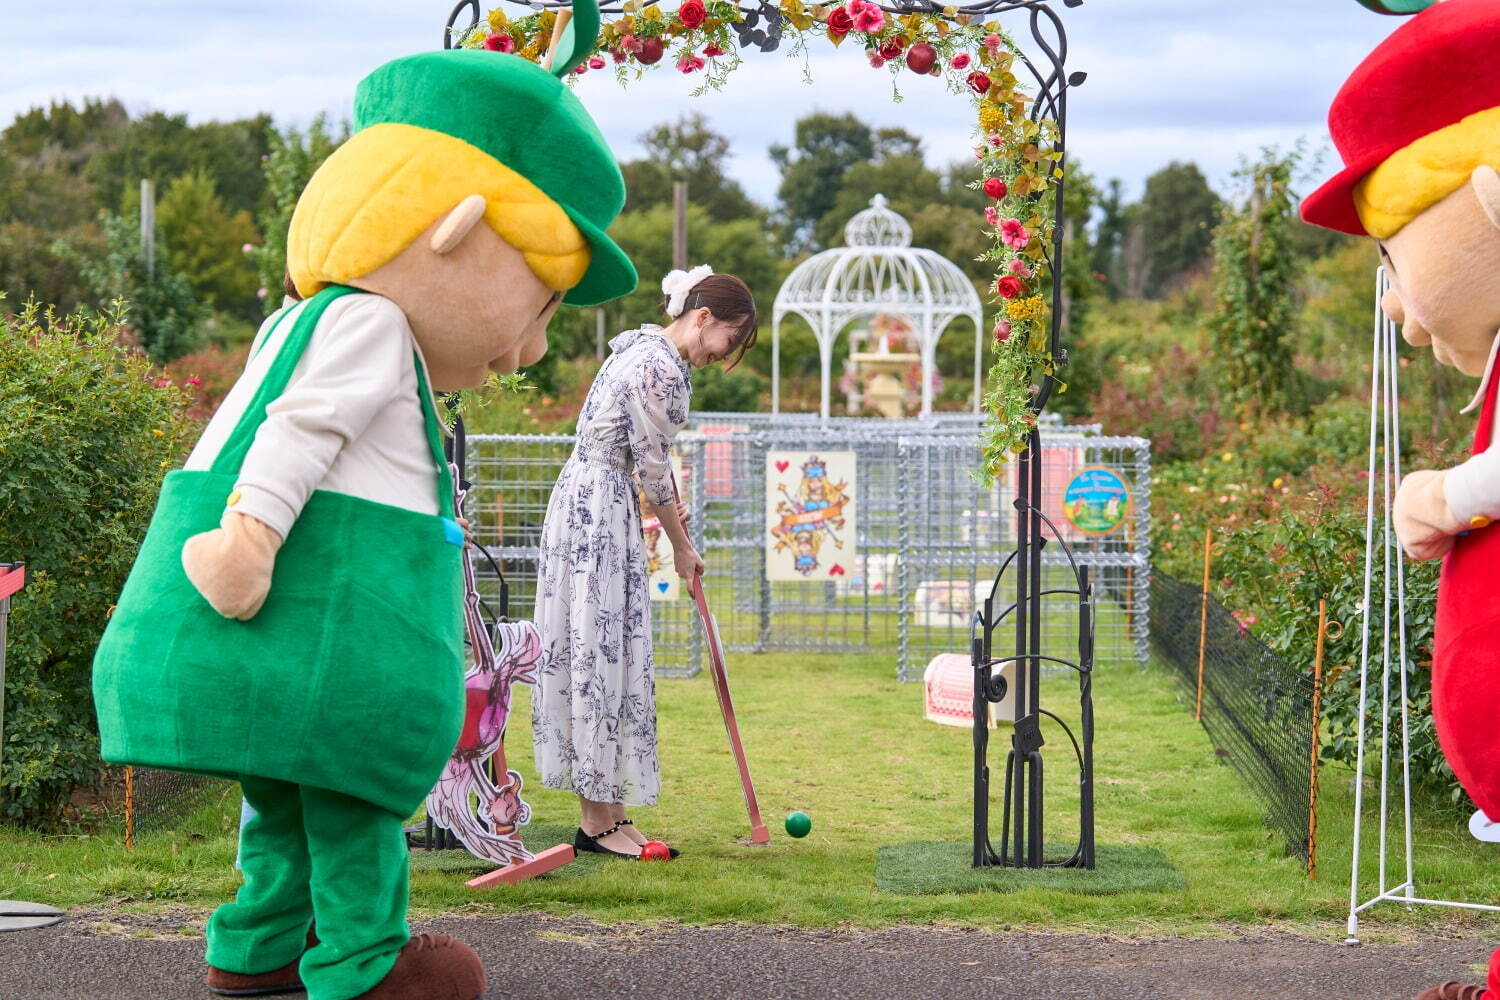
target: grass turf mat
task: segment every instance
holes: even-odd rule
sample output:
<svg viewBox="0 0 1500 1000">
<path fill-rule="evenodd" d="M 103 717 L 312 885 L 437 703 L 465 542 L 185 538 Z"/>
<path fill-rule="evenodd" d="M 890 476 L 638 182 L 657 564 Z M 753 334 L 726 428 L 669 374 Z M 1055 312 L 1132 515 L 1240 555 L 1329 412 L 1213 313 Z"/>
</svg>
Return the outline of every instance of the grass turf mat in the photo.
<svg viewBox="0 0 1500 1000">
<path fill-rule="evenodd" d="M 1096 848 L 1096 870 L 1063 868 L 1025 869 L 995 867 L 978 869 L 972 867 L 972 844 L 965 842 L 912 841 L 878 847 L 875 874 L 876 889 L 884 892 L 920 895 L 990 890 L 1006 892 L 1037 888 L 1091 895 L 1182 890 L 1186 880 L 1166 856 L 1157 848 L 1103 845 Z M 1047 857 L 1065 857 L 1072 854 L 1073 845 L 1047 844 Z"/>
</svg>

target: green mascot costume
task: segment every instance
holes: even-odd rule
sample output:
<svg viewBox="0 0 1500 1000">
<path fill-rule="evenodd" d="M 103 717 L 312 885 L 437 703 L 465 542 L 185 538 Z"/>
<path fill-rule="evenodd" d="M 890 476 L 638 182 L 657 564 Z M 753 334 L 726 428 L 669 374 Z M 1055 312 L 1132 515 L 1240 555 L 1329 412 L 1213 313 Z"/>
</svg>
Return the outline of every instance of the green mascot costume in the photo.
<svg viewBox="0 0 1500 1000">
<path fill-rule="evenodd" d="M 103 755 L 112 762 L 237 779 L 255 812 L 242 833 L 243 886 L 207 925 L 208 986 L 220 994 L 239 996 L 306 990 L 313 1000 L 476 1000 L 485 990 L 484 970 L 472 948 L 443 935 L 408 934 L 408 863 L 402 827 L 437 778 L 459 735 L 463 705 L 462 545 L 432 392 L 462 389 L 536 361 L 546 349 L 545 329 L 559 301 L 592 305 L 633 291 L 636 272 L 604 232 L 624 205 L 624 185 L 614 157 L 583 107 L 558 79 L 588 54 L 598 14 L 579 5 L 577 45 L 564 41 L 552 73 L 515 55 L 481 51 L 440 51 L 396 60 L 362 80 L 355 98 L 355 133 L 318 171 L 299 200 L 288 237 L 289 272 L 304 300 L 266 321 L 243 373 L 182 469 L 168 475 L 145 542 L 98 649 L 94 685 Z"/>
</svg>

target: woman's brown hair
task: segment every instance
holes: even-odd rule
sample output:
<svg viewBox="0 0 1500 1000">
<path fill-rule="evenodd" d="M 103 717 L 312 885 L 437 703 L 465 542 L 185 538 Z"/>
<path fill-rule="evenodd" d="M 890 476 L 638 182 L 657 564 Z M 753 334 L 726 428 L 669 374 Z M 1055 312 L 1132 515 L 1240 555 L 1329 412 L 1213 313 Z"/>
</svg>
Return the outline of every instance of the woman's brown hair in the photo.
<svg viewBox="0 0 1500 1000">
<path fill-rule="evenodd" d="M 725 365 L 725 371 L 733 370 L 755 344 L 758 325 L 758 313 L 752 293 L 746 284 L 736 276 L 724 274 L 713 274 L 698 282 L 686 296 L 683 312 L 706 307 L 714 319 L 736 327 L 731 344 L 732 356 Z M 662 308 L 665 313 L 668 300 L 664 298 Z"/>
</svg>

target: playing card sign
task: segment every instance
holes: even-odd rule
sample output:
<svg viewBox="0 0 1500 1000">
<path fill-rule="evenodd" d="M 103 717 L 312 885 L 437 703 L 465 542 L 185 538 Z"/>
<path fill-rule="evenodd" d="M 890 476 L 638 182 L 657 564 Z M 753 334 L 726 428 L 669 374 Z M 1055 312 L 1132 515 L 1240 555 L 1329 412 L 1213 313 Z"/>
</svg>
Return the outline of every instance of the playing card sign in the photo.
<svg viewBox="0 0 1500 1000">
<path fill-rule="evenodd" d="M 856 566 L 857 511 L 856 460 L 854 452 L 807 452 L 771 451 L 766 456 L 766 578 L 773 581 L 841 580 Z"/>
</svg>

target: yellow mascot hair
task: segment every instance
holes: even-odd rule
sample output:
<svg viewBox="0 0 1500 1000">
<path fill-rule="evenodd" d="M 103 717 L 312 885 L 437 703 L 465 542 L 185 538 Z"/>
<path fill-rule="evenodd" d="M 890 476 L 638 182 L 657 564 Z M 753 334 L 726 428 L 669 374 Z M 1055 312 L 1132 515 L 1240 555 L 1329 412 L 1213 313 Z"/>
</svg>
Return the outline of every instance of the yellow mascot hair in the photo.
<svg viewBox="0 0 1500 1000">
<path fill-rule="evenodd" d="M 1367 231 L 1379 240 L 1390 237 L 1430 207 L 1460 188 L 1477 168 L 1484 165 L 1500 168 L 1500 108 L 1492 108 L 1472 115 L 1417 140 L 1390 156 L 1355 187 L 1354 198 L 1358 214 Z"/>
<path fill-rule="evenodd" d="M 522 253 L 531 271 L 554 291 L 568 291 L 582 279 L 592 256 L 587 241 L 561 207 L 533 183 L 469 143 L 436 131 L 400 123 L 381 123 L 357 132 L 328 158 L 311 179 L 296 205 L 288 234 L 287 264 L 299 294 L 308 297 L 325 287 L 368 274 L 394 259 L 434 222 L 468 196 L 477 193 L 487 200 L 486 222 L 503 239 Z"/>
</svg>

